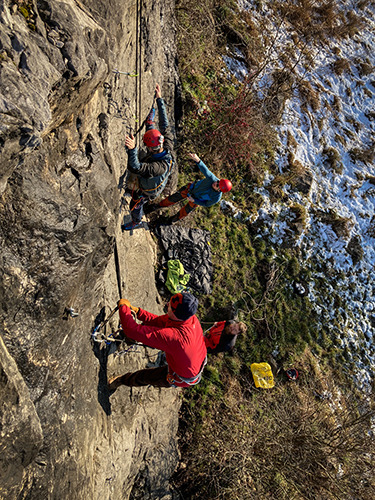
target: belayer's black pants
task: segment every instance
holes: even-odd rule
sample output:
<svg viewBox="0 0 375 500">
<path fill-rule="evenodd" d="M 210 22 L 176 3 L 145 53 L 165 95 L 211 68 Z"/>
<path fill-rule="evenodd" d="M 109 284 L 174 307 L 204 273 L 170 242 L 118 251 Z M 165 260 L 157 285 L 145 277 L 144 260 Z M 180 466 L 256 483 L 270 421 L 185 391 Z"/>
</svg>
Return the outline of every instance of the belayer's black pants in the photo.
<svg viewBox="0 0 375 500">
<path fill-rule="evenodd" d="M 168 368 L 167 364 L 165 366 L 153 368 L 144 369 L 131 373 L 127 373 L 122 376 L 118 379 L 119 384 L 128 386 L 137 387 L 151 385 L 157 387 L 172 387 L 167 380 Z"/>
<path fill-rule="evenodd" d="M 137 223 L 141 222 L 143 215 L 144 211 L 143 207 L 148 200 L 148 198 L 143 196 L 141 191 L 139 190 L 132 194 L 132 198 L 130 204 L 130 209 L 132 220 L 133 222 Z"/>
</svg>

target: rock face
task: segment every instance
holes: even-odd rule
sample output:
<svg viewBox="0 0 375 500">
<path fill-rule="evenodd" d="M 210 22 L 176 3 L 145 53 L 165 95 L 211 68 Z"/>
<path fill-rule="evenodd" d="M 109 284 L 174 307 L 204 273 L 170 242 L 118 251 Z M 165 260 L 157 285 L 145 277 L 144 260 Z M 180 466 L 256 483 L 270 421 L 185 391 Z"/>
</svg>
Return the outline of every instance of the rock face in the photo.
<svg viewBox="0 0 375 500">
<path fill-rule="evenodd" d="M 0 498 L 62 498 L 83 499 L 170 498 L 168 480 L 179 460 L 175 437 L 178 422 L 179 392 L 173 389 L 130 389 L 122 387 L 110 399 L 106 386 L 106 377 L 157 362 L 157 351 L 144 348 L 117 357 L 92 345 L 90 336 L 95 320 L 103 309 L 108 313 L 117 303 L 120 285 L 123 296 L 140 306 L 157 313 L 162 312 L 162 305 L 154 283 L 155 250 L 153 241 L 146 229 L 123 235 L 119 225 L 128 212 L 124 197 L 124 174 L 128 157 L 123 144 L 125 134 L 138 128 L 151 106 L 155 83 L 160 83 L 173 126 L 178 82 L 175 60 L 174 1 L 82 0 L 0 0 L 0 151 L 0 235 L 1 241 L 0 306 L 1 330 L 0 353 L 1 429 Z M 114 255 L 116 241 L 122 278 L 118 284 Z M 67 314 L 70 307 L 80 314 L 76 318 Z M 110 328 L 116 329 L 119 318 L 115 316 Z M 114 73 L 114 69 L 137 76 Z"/>
</svg>

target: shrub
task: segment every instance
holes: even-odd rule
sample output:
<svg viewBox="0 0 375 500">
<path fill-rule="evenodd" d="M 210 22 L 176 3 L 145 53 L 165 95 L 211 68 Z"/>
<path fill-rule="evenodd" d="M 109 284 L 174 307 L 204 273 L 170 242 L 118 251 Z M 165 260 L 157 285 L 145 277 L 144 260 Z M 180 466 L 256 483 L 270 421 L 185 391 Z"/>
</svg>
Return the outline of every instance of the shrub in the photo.
<svg viewBox="0 0 375 500">
<path fill-rule="evenodd" d="M 374 67 L 370 62 L 366 62 L 366 61 L 364 62 L 359 62 L 359 66 L 358 69 L 360 76 L 366 76 L 373 73 L 374 69 Z"/>
<path fill-rule="evenodd" d="M 298 90 L 301 100 L 302 104 L 302 108 L 307 107 L 305 106 L 310 106 L 313 112 L 317 112 L 320 108 L 320 104 L 319 93 L 315 90 L 314 90 L 309 81 L 304 80 L 300 80 L 297 85 Z"/>
</svg>

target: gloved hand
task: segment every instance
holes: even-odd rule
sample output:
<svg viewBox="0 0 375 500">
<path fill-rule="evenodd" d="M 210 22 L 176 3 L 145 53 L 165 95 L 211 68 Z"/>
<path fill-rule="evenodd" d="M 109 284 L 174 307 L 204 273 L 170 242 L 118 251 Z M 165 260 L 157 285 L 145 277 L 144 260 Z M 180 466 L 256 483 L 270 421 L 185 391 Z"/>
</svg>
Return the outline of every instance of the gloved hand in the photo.
<svg viewBox="0 0 375 500">
<path fill-rule="evenodd" d="M 128 307 L 137 315 L 139 310 L 139 308 L 131 305 L 131 303 L 126 299 L 120 299 L 117 304 L 119 308 L 124 305 Z"/>
</svg>

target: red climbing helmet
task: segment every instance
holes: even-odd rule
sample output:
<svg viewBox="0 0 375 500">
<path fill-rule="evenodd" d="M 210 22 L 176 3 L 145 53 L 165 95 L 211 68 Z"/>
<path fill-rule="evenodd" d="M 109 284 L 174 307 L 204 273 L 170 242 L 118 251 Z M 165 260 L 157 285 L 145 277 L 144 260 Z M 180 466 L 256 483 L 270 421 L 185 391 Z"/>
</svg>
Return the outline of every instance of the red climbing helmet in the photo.
<svg viewBox="0 0 375 500">
<path fill-rule="evenodd" d="M 150 148 L 158 148 L 162 145 L 164 138 L 160 132 L 156 129 L 151 129 L 146 132 L 143 137 L 143 141 L 146 146 Z"/>
<path fill-rule="evenodd" d="M 220 179 L 219 184 L 219 188 L 221 192 L 229 192 L 232 188 L 232 184 L 230 180 L 226 179 Z"/>
</svg>

